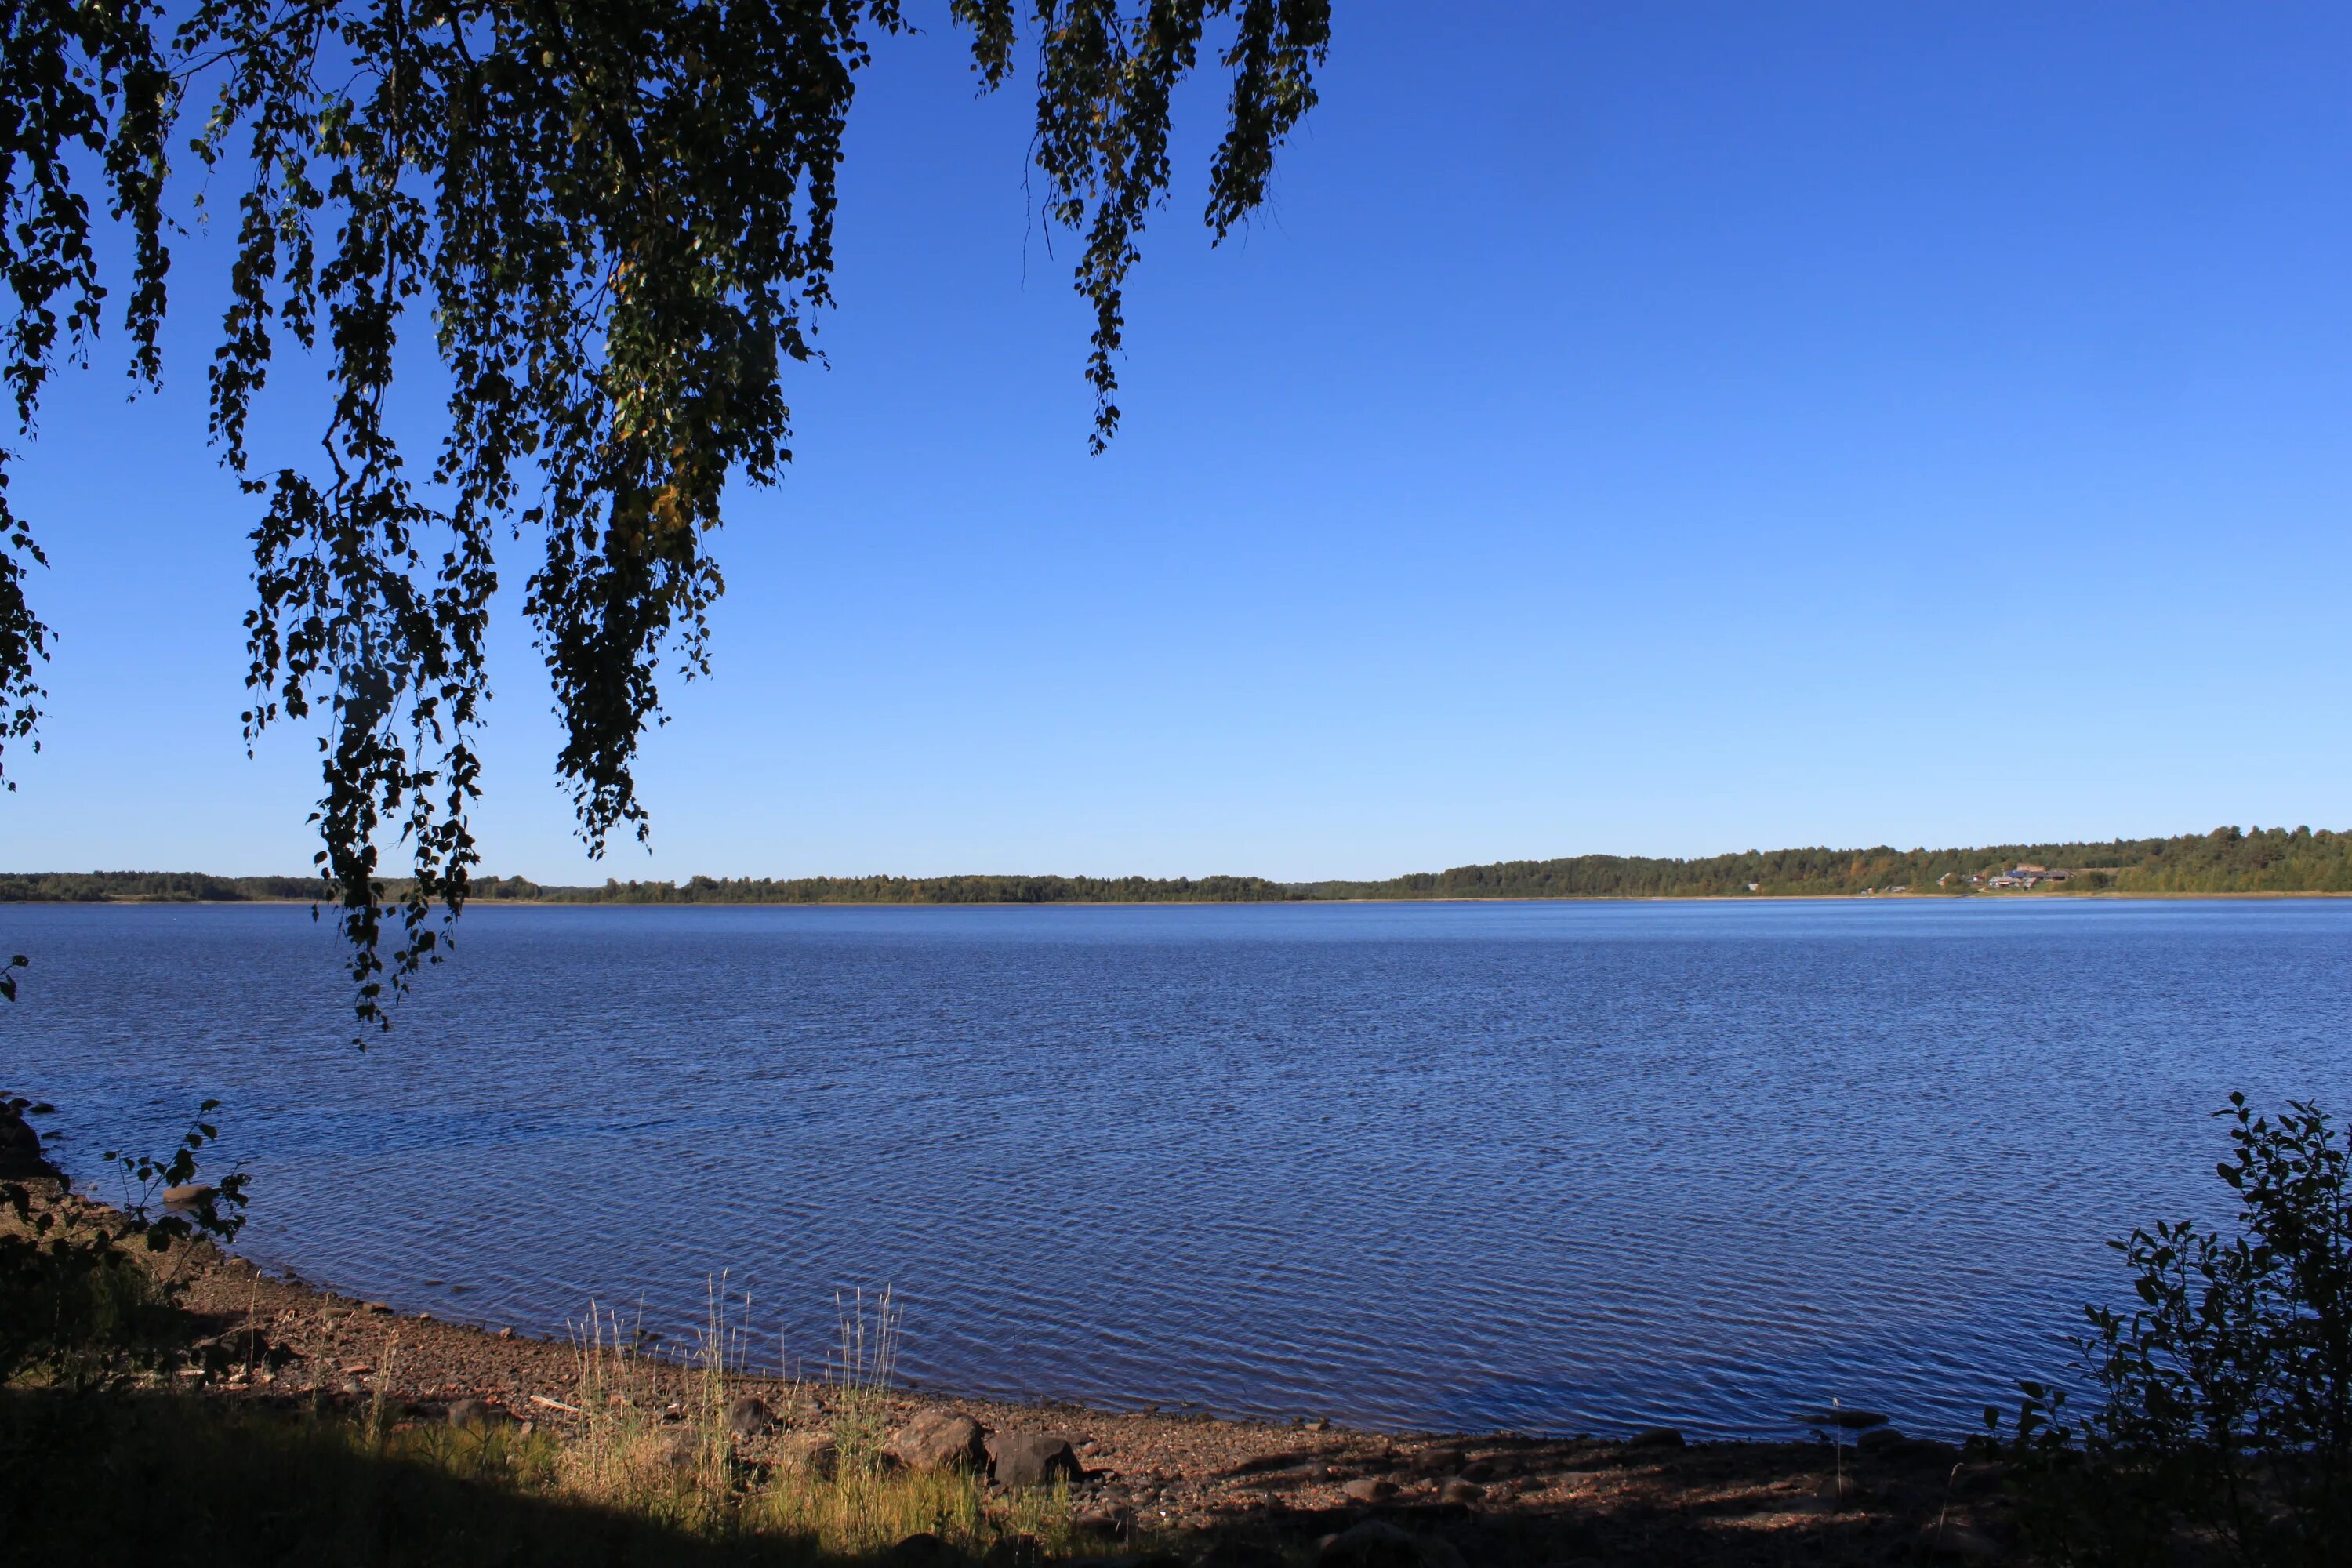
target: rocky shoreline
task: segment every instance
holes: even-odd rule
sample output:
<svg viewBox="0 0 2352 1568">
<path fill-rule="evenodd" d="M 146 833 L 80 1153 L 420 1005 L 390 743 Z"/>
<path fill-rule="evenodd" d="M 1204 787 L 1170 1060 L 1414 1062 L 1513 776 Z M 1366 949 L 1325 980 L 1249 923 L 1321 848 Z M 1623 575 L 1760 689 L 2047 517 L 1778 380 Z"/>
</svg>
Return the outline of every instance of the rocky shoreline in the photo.
<svg viewBox="0 0 2352 1568">
<path fill-rule="evenodd" d="M 981 1446 L 998 1483 L 1066 1479 L 1078 1522 L 1110 1543 L 1206 1546 L 1245 1539 L 1323 1542 L 1325 1563 L 1388 1561 L 1351 1554 L 1344 1542 L 1409 1537 L 1422 1542 L 1420 1562 L 1572 1564 L 1627 1560 L 1701 1563 L 2000 1560 L 2009 1534 L 1997 1468 L 1967 1461 L 1955 1447 L 1877 1429 L 1855 1443 L 1689 1443 L 1667 1429 L 1617 1440 L 1410 1435 L 961 1399 L 910 1393 L 890 1394 L 886 1410 L 898 1457 L 925 1464 L 925 1445 Z M 267 1274 L 249 1261 L 205 1250 L 191 1263 L 185 1303 L 226 1355 L 196 1384 L 223 1397 L 279 1404 L 383 1405 L 405 1421 L 520 1422 L 557 1433 L 582 1419 L 584 1358 L 572 1343 L 437 1321 Z M 825 1387 L 731 1377 L 730 1441 L 747 1464 L 814 1464 L 830 1417 Z M 641 1358 L 631 1364 L 685 1407 L 694 1370 Z"/>
</svg>

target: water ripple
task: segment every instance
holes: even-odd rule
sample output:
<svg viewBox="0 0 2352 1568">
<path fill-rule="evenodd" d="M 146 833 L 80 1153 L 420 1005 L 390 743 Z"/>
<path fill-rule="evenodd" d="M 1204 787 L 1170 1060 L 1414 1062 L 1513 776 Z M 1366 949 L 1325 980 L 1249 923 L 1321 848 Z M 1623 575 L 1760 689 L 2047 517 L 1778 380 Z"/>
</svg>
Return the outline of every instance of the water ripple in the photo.
<svg viewBox="0 0 2352 1568">
<path fill-rule="evenodd" d="M 0 1081 L 64 1104 L 77 1169 L 113 1143 L 164 1143 L 196 1097 L 228 1099 L 227 1146 L 257 1176 L 251 1250 L 316 1279 L 440 1315 L 558 1332 L 593 1294 L 677 1333 L 700 1317 L 708 1273 L 751 1295 L 763 1363 L 822 1366 L 836 1291 L 894 1282 L 907 1308 L 908 1375 L 969 1392 L 1434 1427 L 1593 1432 L 1668 1421 L 1700 1434 L 1788 1435 L 1792 1411 L 1842 1396 L 1923 1431 L 1964 1432 L 2016 1376 L 2051 1371 L 2083 1304 L 2116 1288 L 2104 1239 L 2148 1218 L 2212 1213 L 2210 1110 L 2229 1089 L 2345 1100 L 2352 904 L 2011 902 L 1996 904 L 1454 905 L 1024 910 L 479 910 L 377 1049 L 349 1050 L 331 940 L 296 909 L 10 908 L 10 949 L 37 955 L 26 997 L 0 1029 Z"/>
</svg>

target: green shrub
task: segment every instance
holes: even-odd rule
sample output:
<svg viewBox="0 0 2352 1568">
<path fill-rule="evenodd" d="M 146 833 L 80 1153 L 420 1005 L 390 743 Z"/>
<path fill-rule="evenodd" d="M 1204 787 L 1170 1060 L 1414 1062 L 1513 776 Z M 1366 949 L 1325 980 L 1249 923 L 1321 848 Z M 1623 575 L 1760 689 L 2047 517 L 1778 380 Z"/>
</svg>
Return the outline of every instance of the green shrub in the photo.
<svg viewBox="0 0 2352 1568">
<path fill-rule="evenodd" d="M 194 1184 L 201 1148 L 218 1135 L 216 1126 L 205 1120 L 220 1103 L 207 1100 L 173 1152 L 163 1159 L 106 1153 L 125 1182 L 125 1202 L 119 1207 L 78 1204 L 63 1196 L 63 1182 L 27 1177 L 0 1182 L 0 1385 L 29 1376 L 83 1387 L 175 1363 L 184 1354 L 173 1332 L 179 1279 L 152 1267 L 143 1257 L 204 1240 L 226 1243 L 242 1228 L 247 1176 L 236 1172 L 174 1208 L 161 1204 L 163 1192 Z M 21 1123 L 53 1109 L 19 1097 L 0 1095 L 0 1116 Z M 54 1201 L 36 1192 L 53 1185 L 59 1191 Z"/>
<path fill-rule="evenodd" d="M 2126 1314 L 2102 1306 L 2086 1309 L 2090 1332 L 2077 1339 L 2076 1372 L 2102 1402 L 2090 1416 L 2071 1416 L 2063 1389 L 2027 1382 L 2014 1430 L 2003 1438 L 1999 1410 L 1987 1409 L 1988 1440 L 2014 1468 L 2021 1523 L 2042 1555 L 2065 1563 L 2137 1563 L 2221 1553 L 2259 1568 L 2340 1563 L 2352 1546 L 2352 1137 L 2339 1136 L 2316 1104 L 2296 1101 L 2276 1119 L 2255 1116 L 2236 1094 L 2225 1111 L 2233 1154 L 2216 1168 L 2240 1200 L 2235 1235 L 2210 1234 L 2186 1221 L 2137 1230 L 2119 1243 L 2137 1300 Z"/>
</svg>

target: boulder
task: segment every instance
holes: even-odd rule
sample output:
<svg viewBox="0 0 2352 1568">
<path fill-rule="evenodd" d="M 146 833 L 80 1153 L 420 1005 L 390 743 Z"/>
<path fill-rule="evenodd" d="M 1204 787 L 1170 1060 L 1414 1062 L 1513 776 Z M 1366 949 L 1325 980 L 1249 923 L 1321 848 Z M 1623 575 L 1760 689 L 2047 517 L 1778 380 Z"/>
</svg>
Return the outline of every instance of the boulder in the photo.
<svg viewBox="0 0 2352 1568">
<path fill-rule="evenodd" d="M 1346 1482 L 1341 1489 L 1344 1496 L 1353 1502 L 1369 1505 L 1383 1503 L 1397 1496 L 1401 1489 L 1395 1482 L 1381 1478 L 1362 1478 Z"/>
<path fill-rule="evenodd" d="M 924 1473 L 952 1469 L 981 1471 L 987 1468 L 992 1456 L 985 1428 L 963 1412 L 928 1410 L 919 1414 L 888 1441 L 884 1453 L 911 1471 Z"/>
<path fill-rule="evenodd" d="M 763 1400 L 756 1396 L 746 1395 L 736 1399 L 730 1405 L 727 1414 L 727 1425 L 730 1431 L 738 1438 L 751 1438 L 763 1434 L 774 1425 L 773 1412 Z"/>
<path fill-rule="evenodd" d="M 1381 1521 L 1367 1521 L 1325 1541 L 1317 1557 L 1317 1568 L 1425 1568 L 1425 1560 L 1412 1536 L 1395 1526 Z"/>
<path fill-rule="evenodd" d="M 927 1530 L 908 1537 L 882 1554 L 882 1561 L 893 1568 L 957 1568 L 963 1563 L 963 1554 Z"/>
<path fill-rule="evenodd" d="M 1283 1568 L 1285 1560 L 1279 1549 L 1261 1542 L 1233 1540 L 1217 1542 L 1194 1560 L 1191 1568 Z"/>
<path fill-rule="evenodd" d="M 1412 1457 L 1412 1468 L 1424 1473 L 1444 1474 L 1459 1472 L 1465 1462 L 1465 1455 L 1459 1447 L 1441 1447 L 1423 1449 Z"/>
<path fill-rule="evenodd" d="M 1963 1497 L 1981 1495 L 1999 1489 L 2006 1481 L 2006 1468 L 1999 1463 L 1971 1463 L 1959 1465 L 1950 1475 L 1951 1489 Z"/>
<path fill-rule="evenodd" d="M 1448 1504 L 1467 1506 L 1480 1501 L 1486 1496 L 1486 1489 L 1476 1483 L 1457 1476 L 1444 1481 L 1440 1489 L 1440 1500 Z"/>
<path fill-rule="evenodd" d="M 20 1112 L 16 1102 L 0 1098 L 0 1179 L 26 1180 L 54 1177 L 55 1172 L 44 1157 L 38 1132 Z"/>
<path fill-rule="evenodd" d="M 1008 1489 L 1048 1486 L 1056 1480 L 1074 1481 L 1083 1479 L 1083 1469 L 1068 1439 L 1042 1434 L 1001 1433 L 987 1438 L 986 1445 L 994 1480 Z"/>
<path fill-rule="evenodd" d="M 1856 1441 L 1859 1451 L 1875 1458 L 1908 1465 L 1934 1466 L 1940 1469 L 1947 1469 L 1959 1459 L 1960 1450 L 1950 1443 L 1904 1434 L 1892 1427 L 1883 1427 L 1864 1434 Z"/>
<path fill-rule="evenodd" d="M 1080 1531 L 1124 1538 L 1132 1532 L 1135 1516 L 1132 1509 L 1111 1502 L 1076 1512 L 1072 1521 L 1073 1528 Z"/>
<path fill-rule="evenodd" d="M 449 1402 L 445 1416 L 450 1426 L 466 1430 L 481 1431 L 502 1420 L 501 1415 L 485 1401 L 477 1397 L 462 1397 Z"/>
<path fill-rule="evenodd" d="M 165 1187 L 159 1195 L 165 1207 L 184 1210 L 201 1209 L 215 1197 L 217 1189 L 210 1184 L 193 1183 Z"/>
<path fill-rule="evenodd" d="M 1682 1434 L 1675 1428 L 1660 1426 L 1644 1430 L 1633 1436 L 1627 1443 L 1629 1447 L 1678 1449 L 1686 1446 Z"/>
<path fill-rule="evenodd" d="M 682 1470 L 694 1468 L 701 1458 L 702 1443 L 698 1434 L 688 1426 L 662 1428 L 657 1435 L 655 1452 L 657 1462 L 667 1468 Z"/>
<path fill-rule="evenodd" d="M 272 1344 L 259 1330 L 249 1325 L 235 1328 L 197 1342 L 194 1348 L 207 1364 L 222 1367 L 243 1366 L 274 1366 L 293 1358 L 290 1350 Z"/>
<path fill-rule="evenodd" d="M 1922 1531 L 1920 1539 L 1921 1553 L 1932 1560 L 1962 1563 L 1991 1563 L 1999 1561 L 2004 1554 L 1999 1543 L 1979 1531 L 1967 1526 L 1947 1522 L 1939 1528 L 1931 1525 Z"/>
<path fill-rule="evenodd" d="M 800 1433 L 787 1438 L 781 1458 L 782 1467 L 789 1471 L 822 1479 L 833 1479 L 839 1468 L 838 1452 L 831 1437 L 816 1433 Z"/>
</svg>

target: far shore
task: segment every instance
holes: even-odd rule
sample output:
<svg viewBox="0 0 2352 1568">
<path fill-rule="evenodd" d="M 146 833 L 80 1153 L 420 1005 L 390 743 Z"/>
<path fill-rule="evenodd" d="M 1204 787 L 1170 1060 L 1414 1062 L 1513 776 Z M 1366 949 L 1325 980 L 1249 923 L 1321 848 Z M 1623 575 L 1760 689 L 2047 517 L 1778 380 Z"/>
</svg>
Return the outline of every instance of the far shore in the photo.
<svg viewBox="0 0 2352 1568">
<path fill-rule="evenodd" d="M 1216 899 L 982 900 L 601 900 L 482 898 L 467 900 L 467 910 L 514 907 L 550 909 L 875 909 L 1002 910 L 1185 907 L 1278 908 L 1371 905 L 1497 905 L 1521 903 L 1737 904 L 1908 901 L 2070 903 L 2094 901 L 2224 901 L 2352 899 L 2352 890 L 2141 891 L 2105 889 L 2081 892 L 1864 893 L 1843 892 L 1761 894 L 1476 896 L 1412 898 L 1329 898 L 1305 900 L 1220 900 Z M 0 908 L 66 907 L 87 908 L 127 905 L 224 908 L 260 906 L 331 907 L 324 900 L 303 898 L 187 899 L 156 895 L 124 895 L 93 900 L 0 899 Z"/>
</svg>

